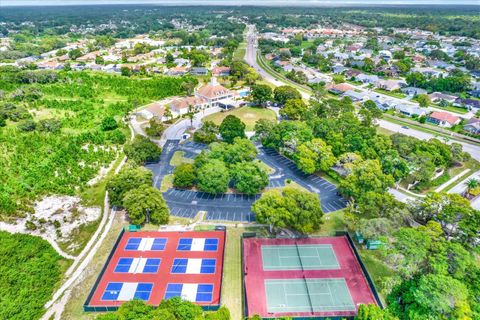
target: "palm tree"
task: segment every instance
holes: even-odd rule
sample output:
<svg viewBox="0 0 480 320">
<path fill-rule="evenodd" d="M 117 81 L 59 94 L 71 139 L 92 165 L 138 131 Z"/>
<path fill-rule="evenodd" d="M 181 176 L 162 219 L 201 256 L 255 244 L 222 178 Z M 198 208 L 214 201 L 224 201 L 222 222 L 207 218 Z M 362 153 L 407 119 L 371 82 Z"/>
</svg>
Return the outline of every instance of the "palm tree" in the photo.
<svg viewBox="0 0 480 320">
<path fill-rule="evenodd" d="M 197 112 L 192 105 L 189 105 L 188 107 L 188 111 L 186 115 L 190 120 L 190 127 L 193 128 L 193 121 L 194 117 Z"/>
<path fill-rule="evenodd" d="M 477 179 L 473 178 L 466 180 L 465 184 L 467 187 L 467 191 L 468 193 L 472 190 L 478 187 L 479 185 L 479 181 Z"/>
</svg>

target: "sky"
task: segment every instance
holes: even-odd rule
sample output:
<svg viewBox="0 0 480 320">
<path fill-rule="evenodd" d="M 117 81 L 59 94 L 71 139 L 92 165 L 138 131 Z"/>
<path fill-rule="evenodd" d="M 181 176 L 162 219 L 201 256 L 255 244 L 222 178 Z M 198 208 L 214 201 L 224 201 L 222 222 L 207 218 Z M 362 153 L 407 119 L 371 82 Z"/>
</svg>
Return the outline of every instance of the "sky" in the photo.
<svg viewBox="0 0 480 320">
<path fill-rule="evenodd" d="M 303 6 L 361 5 L 390 5 L 423 4 L 440 5 L 453 4 L 458 5 L 463 4 L 476 5 L 480 5 L 480 0 L 392 0 L 388 1 L 382 0 L 259 0 L 182 0 L 0 0 L 0 6 L 41 5 L 62 5 L 107 4 L 147 4 L 174 5 L 263 5 L 290 6 L 294 5 Z"/>
</svg>

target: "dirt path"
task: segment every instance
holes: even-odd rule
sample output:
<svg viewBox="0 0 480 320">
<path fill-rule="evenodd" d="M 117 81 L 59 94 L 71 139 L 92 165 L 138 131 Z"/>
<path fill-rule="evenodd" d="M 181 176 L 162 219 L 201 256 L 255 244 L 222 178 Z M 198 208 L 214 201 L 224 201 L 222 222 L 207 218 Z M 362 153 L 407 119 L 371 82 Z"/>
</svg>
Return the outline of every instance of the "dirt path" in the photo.
<svg viewBox="0 0 480 320">
<path fill-rule="evenodd" d="M 106 192 L 104 200 L 104 207 L 102 219 L 96 231 L 80 254 L 75 258 L 73 263 L 67 271 L 65 275 L 65 280 L 62 286 L 53 294 L 52 299 L 45 304 L 46 311 L 41 320 L 49 320 L 51 319 L 60 320 L 66 304 L 70 297 L 72 288 L 76 285 L 86 267 L 87 267 L 92 260 L 112 226 L 116 211 L 114 207 L 111 211 L 108 196 L 108 192 Z M 125 156 L 115 171 L 115 175 L 119 172 L 126 162 L 127 158 Z M 131 126 L 130 128 L 131 135 L 130 140 L 133 140 L 135 133 Z"/>
</svg>

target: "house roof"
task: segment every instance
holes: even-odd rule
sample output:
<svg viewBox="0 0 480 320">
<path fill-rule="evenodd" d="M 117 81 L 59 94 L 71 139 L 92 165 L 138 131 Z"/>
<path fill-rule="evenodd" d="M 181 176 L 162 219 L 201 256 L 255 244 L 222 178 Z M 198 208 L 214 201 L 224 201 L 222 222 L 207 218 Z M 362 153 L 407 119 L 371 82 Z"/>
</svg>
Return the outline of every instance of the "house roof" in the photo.
<svg viewBox="0 0 480 320">
<path fill-rule="evenodd" d="M 459 119 L 459 117 L 453 115 L 447 112 L 446 112 L 435 111 L 431 113 L 429 117 L 440 121 L 445 121 L 451 124 L 455 124 Z"/>
<path fill-rule="evenodd" d="M 475 125 L 480 127 L 480 119 L 478 118 L 471 118 L 467 123 L 467 125 Z"/>
<path fill-rule="evenodd" d="M 206 100 L 200 97 L 191 96 L 189 97 L 182 98 L 172 101 L 171 103 L 171 107 L 177 109 L 177 110 L 184 109 L 188 108 L 191 104 L 191 106 L 195 106 L 200 105 L 206 103 Z"/>
<path fill-rule="evenodd" d="M 197 94 L 201 96 L 206 97 L 210 99 L 225 95 L 232 94 L 232 92 L 223 86 L 217 83 L 215 78 L 212 78 L 212 81 L 208 84 L 198 89 Z"/>
<path fill-rule="evenodd" d="M 326 86 L 326 87 L 327 90 L 331 90 L 343 92 L 350 91 L 354 89 L 351 85 L 344 83 L 340 83 L 342 84 L 330 84 Z"/>
<path fill-rule="evenodd" d="M 163 105 L 157 102 L 154 102 L 146 106 L 145 110 L 147 110 L 154 115 L 159 116 L 157 117 L 162 117 L 164 113 L 165 109 Z"/>
<path fill-rule="evenodd" d="M 230 72 L 230 67 L 224 66 L 219 66 L 214 68 L 213 67 L 212 73 L 214 74 L 218 74 L 226 72 Z"/>
<path fill-rule="evenodd" d="M 430 94 L 429 93 L 429 97 L 434 100 L 437 99 L 445 100 L 449 101 L 453 101 L 458 98 L 456 96 L 444 94 L 440 92 L 434 92 Z"/>
</svg>

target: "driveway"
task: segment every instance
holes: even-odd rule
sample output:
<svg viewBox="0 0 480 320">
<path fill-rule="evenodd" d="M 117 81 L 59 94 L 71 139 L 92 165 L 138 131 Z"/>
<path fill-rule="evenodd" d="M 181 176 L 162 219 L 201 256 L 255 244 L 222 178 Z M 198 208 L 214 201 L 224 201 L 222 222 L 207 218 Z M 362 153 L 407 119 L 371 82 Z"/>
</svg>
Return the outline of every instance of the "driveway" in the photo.
<svg viewBox="0 0 480 320">
<path fill-rule="evenodd" d="M 206 220 L 220 220 L 254 222 L 255 217 L 251 210 L 251 206 L 261 195 L 250 196 L 239 194 L 226 194 L 214 195 L 203 192 L 171 188 L 163 194 L 172 215 L 187 218 L 193 218 L 200 211 L 206 211 Z M 306 175 L 299 171 L 292 161 L 278 154 L 275 150 L 258 147 L 258 158 L 275 170 L 270 176 L 270 182 L 268 188 L 276 188 L 285 186 L 285 180 L 290 180 L 319 195 L 324 213 L 326 213 L 342 209 L 346 206 L 346 201 L 338 195 L 336 186 L 315 175 Z M 145 167 L 152 171 L 154 179 L 153 187 L 160 188 L 161 182 L 166 175 L 173 173 L 174 167 L 170 165 L 170 161 L 175 151 L 185 151 L 185 157 L 194 158 L 207 146 L 203 144 L 187 142 L 180 144 L 180 140 L 167 140 L 158 163 L 148 163 Z"/>
</svg>

